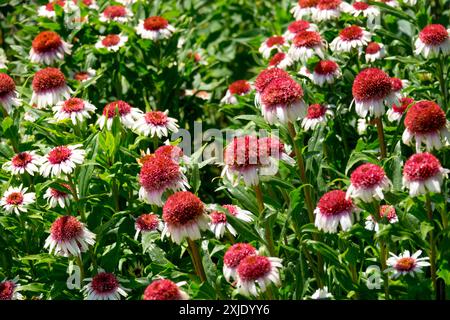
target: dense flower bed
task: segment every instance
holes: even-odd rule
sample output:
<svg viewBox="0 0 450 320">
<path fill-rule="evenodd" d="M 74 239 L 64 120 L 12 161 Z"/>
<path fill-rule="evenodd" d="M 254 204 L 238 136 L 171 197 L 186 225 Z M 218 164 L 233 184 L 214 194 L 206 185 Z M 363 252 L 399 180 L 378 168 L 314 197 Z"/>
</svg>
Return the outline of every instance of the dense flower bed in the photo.
<svg viewBox="0 0 450 320">
<path fill-rule="evenodd" d="M 422 0 L 347 2 L 339 0 L 259 1 L 220 1 L 62 0 L 53 2 L 12 0 L 0 6 L 0 104 L 2 113 L 0 131 L 0 300 L 19 299 L 155 300 L 186 299 L 445 299 L 450 287 L 450 236 L 448 224 L 449 104 L 450 3 L 446 0 L 426 5 Z"/>
</svg>

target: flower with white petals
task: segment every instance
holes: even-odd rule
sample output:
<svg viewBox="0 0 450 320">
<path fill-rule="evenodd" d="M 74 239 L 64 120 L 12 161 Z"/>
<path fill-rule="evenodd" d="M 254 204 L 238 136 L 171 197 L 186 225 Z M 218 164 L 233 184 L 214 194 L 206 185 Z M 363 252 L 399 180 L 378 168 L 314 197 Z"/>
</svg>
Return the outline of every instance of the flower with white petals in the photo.
<svg viewBox="0 0 450 320">
<path fill-rule="evenodd" d="M 101 14 L 99 20 L 103 22 L 109 22 L 113 21 L 121 23 L 125 23 L 128 22 L 133 15 L 132 11 L 126 7 L 121 5 L 109 5 L 111 6 L 107 6 Z"/>
<path fill-rule="evenodd" d="M 302 126 L 305 131 L 312 130 L 313 130 L 321 124 L 326 123 L 327 119 L 327 117 L 331 117 L 335 114 L 330 110 L 328 106 L 319 104 L 313 104 L 308 107 L 306 116 L 302 121 Z"/>
<path fill-rule="evenodd" d="M 3 196 L 0 200 L 0 205 L 8 214 L 13 212 L 18 215 L 23 212 L 27 212 L 27 206 L 35 202 L 35 193 L 27 193 L 28 188 L 23 188 L 21 184 L 19 187 L 9 187 L 6 191 Z"/>
<path fill-rule="evenodd" d="M 349 52 L 355 49 L 361 48 L 369 43 L 371 39 L 371 33 L 360 27 L 355 25 L 347 27 L 340 31 L 339 36 L 334 39 L 330 44 L 331 51 L 342 52 Z"/>
<path fill-rule="evenodd" d="M 60 146 L 56 147 L 50 150 L 48 154 L 44 158 L 44 160 L 40 168 L 40 172 L 42 176 L 47 177 L 49 176 L 58 177 L 62 174 L 71 174 L 75 169 L 77 164 L 82 164 L 84 160 L 86 154 L 86 150 L 78 149 L 83 146 L 80 144 L 76 144 L 78 145 Z"/>
<path fill-rule="evenodd" d="M 300 20 L 302 17 L 311 15 L 312 13 L 312 9 L 317 5 L 318 1 L 319 0 L 298 0 L 296 4 L 292 7 L 291 12 L 296 20 Z"/>
<path fill-rule="evenodd" d="M 61 208 L 65 208 L 65 207 L 70 205 L 70 202 L 73 198 L 72 192 L 72 188 L 69 184 L 65 183 L 63 183 L 59 185 L 63 188 L 60 189 L 67 189 L 63 191 L 59 189 L 49 187 L 46 191 L 43 198 L 47 200 L 51 209 L 59 205 Z"/>
<path fill-rule="evenodd" d="M 381 43 L 374 42 L 370 42 L 367 46 L 365 50 L 365 59 L 367 63 L 369 62 L 373 62 L 384 57 L 385 55 L 385 49 L 383 44 Z"/>
<path fill-rule="evenodd" d="M 311 299 L 316 300 L 328 300 L 333 298 L 333 296 L 332 294 L 328 292 L 328 288 L 329 287 L 325 286 L 322 288 L 317 289 L 311 297 Z"/>
<path fill-rule="evenodd" d="M 292 42 L 291 46 L 288 51 L 288 54 L 292 60 L 296 61 L 300 61 L 306 63 L 309 59 L 315 55 L 319 56 L 322 60 L 324 57 L 324 52 L 325 48 L 324 41 L 321 37 L 319 33 L 314 31 L 303 31 L 298 33 L 297 33 Z"/>
<path fill-rule="evenodd" d="M 410 157 L 405 163 L 403 170 L 403 187 L 409 189 L 409 195 L 413 197 L 425 194 L 429 192 L 439 193 L 445 177 L 446 179 L 450 170 L 443 168 L 439 160 L 434 155 L 424 152 L 426 153 L 417 153 Z"/>
<path fill-rule="evenodd" d="M 345 6 L 341 0 L 319 0 L 316 6 L 312 8 L 312 16 L 313 20 L 318 21 L 322 21 L 333 20 L 339 18 L 341 12 Z"/>
<path fill-rule="evenodd" d="M 84 224 L 79 221 L 75 216 L 63 216 L 56 219 L 53 223 L 50 230 L 50 234 L 46 240 L 43 248 L 48 248 L 49 253 L 66 257 L 73 256 L 80 256 L 82 252 L 86 252 L 89 246 L 93 246 L 95 243 L 95 234 L 88 230 Z"/>
<path fill-rule="evenodd" d="M 158 138 L 167 137 L 169 134 L 169 132 L 176 133 L 178 130 L 177 120 L 168 116 L 168 110 L 164 111 L 151 111 L 141 115 L 137 120 L 134 128 L 136 132 L 142 135 L 152 137 L 157 136 Z"/>
<path fill-rule="evenodd" d="M 421 249 L 416 252 L 411 256 L 409 251 L 407 250 L 398 256 L 390 252 L 391 257 L 386 261 L 389 268 L 384 271 L 389 272 L 393 272 L 392 278 L 396 278 L 400 276 L 410 274 L 413 278 L 416 273 L 421 273 L 423 272 L 422 268 L 430 266 L 429 259 L 428 257 L 419 258 L 422 253 Z"/>
<path fill-rule="evenodd" d="M 105 36 L 100 36 L 99 40 L 98 41 L 94 46 L 98 49 L 108 49 L 106 50 L 116 52 L 128 41 L 128 37 L 120 34 L 110 34 Z"/>
<path fill-rule="evenodd" d="M 127 294 L 124 288 L 120 285 L 119 280 L 113 273 L 108 273 L 102 271 L 92 278 L 86 278 L 85 281 L 89 281 L 89 283 L 83 287 L 82 291 L 83 291 L 85 296 L 85 300 L 119 300 L 123 297 L 127 297 Z"/>
<path fill-rule="evenodd" d="M 31 62 L 44 64 L 49 65 L 57 61 L 61 61 L 64 59 L 64 55 L 72 53 L 71 52 L 72 45 L 62 40 L 60 36 L 56 33 L 52 31 L 45 31 L 38 34 L 33 40 L 29 55 Z"/>
<path fill-rule="evenodd" d="M 142 110 L 132 107 L 126 102 L 121 100 L 118 100 L 107 104 L 104 108 L 102 114 L 98 119 L 96 123 L 102 129 L 106 126 L 107 130 L 111 130 L 113 123 L 115 117 L 118 116 L 121 124 L 130 129 L 134 128 L 138 119 L 142 116 Z"/>
<path fill-rule="evenodd" d="M 356 168 L 352 173 L 350 178 L 351 184 L 348 189 L 346 194 L 346 198 L 360 199 L 365 202 L 371 202 L 374 200 L 383 200 L 384 196 L 383 191 L 387 191 L 391 189 L 392 184 L 381 167 L 371 163 L 366 163 Z"/>
<path fill-rule="evenodd" d="M 280 284 L 280 278 L 279 271 L 282 267 L 282 259 L 274 257 L 269 257 L 257 255 L 249 255 L 241 260 L 237 268 L 237 289 L 239 293 L 247 296 L 252 295 L 256 297 L 261 292 L 265 292 L 268 286 L 273 283 L 274 285 L 279 286 Z"/>
<path fill-rule="evenodd" d="M 175 28 L 171 25 L 169 23 L 165 18 L 158 16 L 154 16 L 144 19 L 146 20 L 141 20 L 136 28 L 136 33 L 144 39 L 150 39 L 154 41 L 170 38 L 175 31 Z"/>
<path fill-rule="evenodd" d="M 283 49 L 288 47 L 288 45 L 284 37 L 283 36 L 279 36 L 275 35 L 277 36 L 272 36 L 265 40 L 261 45 L 259 49 L 259 51 L 266 60 L 270 57 L 272 50 L 282 51 Z"/>
<path fill-rule="evenodd" d="M 415 42 L 415 49 L 414 53 L 418 55 L 422 54 L 426 58 L 436 56 L 441 52 L 444 55 L 448 55 L 450 52 L 450 29 L 446 29 L 443 25 L 439 24 L 431 24 L 422 29 L 422 30 L 419 34 L 419 36 Z"/>
<path fill-rule="evenodd" d="M 26 172 L 32 176 L 34 175 L 34 173 L 39 171 L 38 167 L 41 165 L 43 160 L 41 156 L 37 155 L 35 151 L 24 151 L 26 152 L 21 152 L 15 155 L 11 160 L 7 162 L 3 165 L 3 169 L 9 171 L 15 175 L 23 174 Z"/>
<path fill-rule="evenodd" d="M 63 101 L 58 102 L 52 109 L 54 113 L 54 118 L 58 121 L 63 121 L 69 118 L 75 126 L 78 122 L 80 123 L 84 121 L 84 119 L 88 119 L 92 116 L 89 114 L 95 112 L 96 108 L 95 106 L 88 102 L 79 98 L 70 98 L 70 99 Z"/>
</svg>

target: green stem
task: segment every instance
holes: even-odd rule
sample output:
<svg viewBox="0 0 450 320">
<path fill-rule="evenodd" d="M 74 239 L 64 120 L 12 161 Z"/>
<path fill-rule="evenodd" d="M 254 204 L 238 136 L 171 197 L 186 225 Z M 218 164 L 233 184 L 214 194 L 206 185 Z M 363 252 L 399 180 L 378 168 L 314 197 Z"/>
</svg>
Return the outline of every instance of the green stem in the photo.
<svg viewBox="0 0 450 320">
<path fill-rule="evenodd" d="M 430 264 L 431 276 L 434 290 L 437 294 L 437 285 L 436 264 L 436 248 L 433 229 L 429 233 L 430 256 Z M 427 214 L 429 222 L 433 225 L 433 213 L 430 196 L 427 192 L 426 197 L 426 204 Z"/>
<path fill-rule="evenodd" d="M 383 277 L 384 288 L 385 298 L 387 300 L 389 300 L 389 279 L 388 275 L 385 271 L 387 268 L 387 245 L 385 241 L 381 237 L 377 240 L 379 241 L 380 253 L 380 257 L 381 269 Z M 380 223 L 380 204 L 378 201 L 375 203 L 375 207 L 373 217 L 375 219 L 376 223 Z"/>
<path fill-rule="evenodd" d="M 376 125 L 377 129 L 378 139 L 380 147 L 380 153 L 381 159 L 382 159 L 386 158 L 387 154 L 386 149 L 385 139 L 384 134 L 383 125 L 382 121 L 380 117 L 376 117 L 374 121 Z"/>
<path fill-rule="evenodd" d="M 199 250 L 196 243 L 192 240 L 188 238 L 188 243 L 190 250 L 191 256 L 196 273 L 198 275 L 202 282 L 204 282 L 208 279 L 206 279 L 206 274 L 203 265 Z"/>
<path fill-rule="evenodd" d="M 445 65 L 445 61 L 443 61 L 447 58 L 440 53 L 438 58 L 439 62 L 437 68 L 438 66 L 438 75 L 440 86 L 441 91 L 443 98 L 444 105 L 443 108 L 446 112 L 448 108 L 448 93 L 446 81 L 445 76 L 445 69 L 444 71 Z"/>
<path fill-rule="evenodd" d="M 304 189 L 305 202 L 306 202 L 310 223 L 314 223 L 314 207 L 312 201 L 309 184 L 306 176 L 306 172 L 302 154 L 301 151 L 296 143 L 296 138 L 297 134 L 294 126 L 290 121 L 288 124 L 288 128 L 293 144 L 294 150 L 296 157 L 301 181 L 304 186 L 303 191 Z"/>
<path fill-rule="evenodd" d="M 78 197 L 76 185 L 75 186 L 74 180 L 71 174 L 67 174 L 68 180 L 68 182 L 70 186 L 72 194 L 73 197 L 77 207 L 77 211 L 80 216 L 82 222 L 86 222 L 86 216 L 84 211 L 84 207 L 79 208 L 80 203 L 79 202 L 79 197 Z"/>
<path fill-rule="evenodd" d="M 78 266 L 80 270 L 80 284 L 83 281 L 85 276 L 83 263 L 82 260 L 81 255 L 76 255 L 78 256 L 75 256 L 76 263 Z"/>
<path fill-rule="evenodd" d="M 258 184 L 254 186 L 254 189 L 257 201 L 259 211 L 260 219 L 264 224 L 265 239 L 266 241 L 269 253 L 273 256 L 275 256 L 275 250 L 272 236 L 270 223 L 268 219 L 265 216 L 264 205 L 263 196 L 261 188 L 259 184 Z"/>
</svg>

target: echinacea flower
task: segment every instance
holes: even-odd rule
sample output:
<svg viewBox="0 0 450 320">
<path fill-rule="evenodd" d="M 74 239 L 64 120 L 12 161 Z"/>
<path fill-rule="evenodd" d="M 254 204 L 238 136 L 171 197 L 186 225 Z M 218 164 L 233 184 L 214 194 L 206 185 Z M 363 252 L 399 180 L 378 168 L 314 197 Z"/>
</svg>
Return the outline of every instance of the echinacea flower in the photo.
<svg viewBox="0 0 450 320">
<path fill-rule="evenodd" d="M 143 300 L 189 300 L 189 295 L 179 288 L 186 283 L 184 282 L 175 283 L 170 280 L 166 279 L 159 279 L 154 281 L 149 285 L 147 287 L 144 292 Z"/>
<path fill-rule="evenodd" d="M 206 213 L 205 207 L 203 203 L 197 196 L 190 192 L 186 191 L 180 191 L 169 196 L 163 208 L 163 218 L 165 225 L 162 233 L 162 237 L 166 236 L 170 236 L 173 242 L 179 244 L 186 238 L 193 240 L 201 239 L 201 231 L 206 230 L 208 226 L 209 219 Z"/>
<path fill-rule="evenodd" d="M 350 179 L 351 184 L 346 193 L 346 198 L 360 199 L 365 202 L 371 202 L 374 200 L 380 200 L 384 199 L 383 191 L 387 191 L 391 188 L 392 184 L 382 168 L 380 166 L 370 163 L 366 163 L 356 168 L 352 173 Z"/>
<path fill-rule="evenodd" d="M 427 152 L 436 149 L 441 149 L 443 145 L 447 145 L 449 139 L 448 122 L 446 118 L 445 112 L 441 109 L 439 105 L 431 101 L 419 101 L 411 106 L 407 111 L 404 122 L 405 126 L 405 130 L 402 136 L 402 140 L 404 144 L 409 145 L 413 144 L 413 139 L 415 142 L 416 152 L 420 152 L 422 148 L 422 144 L 425 144 Z"/>
<path fill-rule="evenodd" d="M 259 161 L 262 166 L 267 166 L 271 165 L 274 160 L 281 160 L 292 166 L 294 166 L 296 162 L 293 158 L 289 156 L 290 150 L 288 146 L 287 146 L 275 136 L 270 136 L 268 137 L 263 137 L 258 139 L 258 153 Z"/>
<path fill-rule="evenodd" d="M 324 41 L 321 37 L 319 33 L 314 31 L 302 31 L 297 33 L 293 39 L 291 46 L 288 51 L 288 54 L 292 60 L 296 61 L 300 61 L 306 63 L 309 59 L 315 55 L 319 56 L 322 60 L 324 57 L 324 52 L 325 48 Z"/>
<path fill-rule="evenodd" d="M 17 154 L 9 161 L 4 164 L 2 168 L 5 170 L 9 171 L 14 175 L 24 174 L 26 172 L 32 176 L 34 175 L 34 173 L 39 171 L 38 167 L 42 164 L 42 156 L 37 155 L 35 151 L 24 151 L 26 152 L 21 152 Z"/>
<path fill-rule="evenodd" d="M 90 80 L 94 77 L 96 76 L 96 70 L 92 69 L 93 68 L 89 68 L 85 71 L 80 71 L 73 74 L 73 79 L 78 81 L 81 82 L 85 82 Z"/>
<path fill-rule="evenodd" d="M 22 300 L 23 296 L 19 293 L 20 287 L 17 283 L 17 282 L 16 278 L 15 280 L 5 280 L 1 282 L 0 283 L 0 301 L 15 300 Z"/>
<path fill-rule="evenodd" d="M 411 197 L 417 196 L 431 192 L 440 193 L 444 178 L 446 178 L 450 170 L 443 168 L 439 160 L 434 155 L 424 152 L 426 153 L 418 153 L 411 156 L 405 163 L 403 170 L 403 186 L 408 189 Z"/>
<path fill-rule="evenodd" d="M 136 28 L 136 33 L 144 39 L 150 39 L 154 41 L 170 38 L 173 33 L 175 32 L 175 28 L 171 25 L 169 23 L 166 19 L 160 16 L 152 16 L 144 20 L 140 20 L 138 25 Z"/>
<path fill-rule="evenodd" d="M 413 278 L 416 273 L 421 273 L 423 272 L 422 268 L 425 267 L 430 266 L 429 259 L 428 257 L 419 258 L 422 252 L 420 249 L 411 256 L 409 251 L 407 250 L 398 256 L 390 252 L 391 257 L 386 261 L 389 268 L 384 271 L 389 272 L 393 272 L 392 278 L 396 278 L 403 275 L 411 275 Z"/>
<path fill-rule="evenodd" d="M 398 223 L 398 218 L 396 212 L 395 207 L 394 207 L 390 205 L 382 205 L 380 207 L 378 220 L 371 215 L 370 215 L 366 218 L 365 225 L 365 229 L 372 231 L 378 232 L 379 230 L 379 221 L 384 222 L 386 222 L 390 224 Z"/>
<path fill-rule="evenodd" d="M 258 171 L 260 167 L 259 156 L 258 138 L 254 136 L 246 136 L 242 137 L 235 137 L 231 143 L 227 145 L 224 151 L 224 168 L 222 172 L 222 176 L 226 176 L 228 180 L 234 183 L 238 183 L 241 177 L 243 178 L 245 184 L 248 186 L 256 185 L 259 181 L 259 173 Z M 238 179 L 235 179 L 236 175 Z"/>
<path fill-rule="evenodd" d="M 70 201 L 73 199 L 72 191 L 72 187 L 67 183 L 63 183 L 59 185 L 63 188 L 61 189 L 67 189 L 64 191 L 58 189 L 50 187 L 47 189 L 43 197 L 43 198 L 48 200 L 49 205 L 52 209 L 58 205 L 62 208 L 66 208 L 65 207 L 70 205 Z"/>
<path fill-rule="evenodd" d="M 394 7 L 394 8 L 399 6 L 399 3 L 395 0 L 374 0 L 377 2 L 383 3 L 388 6 L 393 7 Z"/>
<path fill-rule="evenodd" d="M 315 66 L 312 74 L 306 76 L 310 78 L 316 85 L 322 86 L 326 83 L 330 84 L 334 83 L 337 78 L 341 76 L 341 72 L 339 67 L 337 63 L 331 60 L 320 60 Z"/>
<path fill-rule="evenodd" d="M 269 68 L 276 67 L 284 70 L 291 66 L 294 62 L 289 56 L 289 55 L 283 52 L 278 52 L 270 59 L 269 64 Z"/>
<path fill-rule="evenodd" d="M 84 224 L 79 221 L 75 216 L 63 216 L 56 219 L 53 223 L 50 230 L 50 234 L 46 240 L 43 248 L 48 248 L 49 252 L 52 254 L 58 255 L 66 257 L 73 256 L 80 256 L 82 252 L 86 252 L 89 246 L 95 245 L 95 234 L 88 230 Z"/>
<path fill-rule="evenodd" d="M 342 9 L 343 11 L 352 15 L 356 17 L 361 16 L 368 18 L 369 21 L 373 21 L 374 18 L 380 15 L 380 10 L 376 7 L 368 4 L 368 3 L 360 1 L 355 1 L 353 4 L 343 3 L 343 7 Z"/>
<path fill-rule="evenodd" d="M 51 19 L 55 18 L 56 17 L 55 6 L 60 6 L 66 14 L 67 13 L 73 12 L 77 10 L 78 10 L 78 6 L 76 5 L 74 1 L 69 0 L 63 1 L 65 0 L 55 0 L 49 2 L 45 5 L 39 7 L 38 12 L 38 16 L 45 17 Z"/>
<path fill-rule="evenodd" d="M 27 206 L 35 202 L 35 197 L 36 199 L 35 193 L 31 192 L 27 193 L 28 188 L 23 188 L 21 184 L 19 187 L 9 187 L 5 192 L 3 196 L 0 200 L 0 206 L 8 213 L 14 212 L 17 216 L 23 212 L 27 212 Z"/>
<path fill-rule="evenodd" d="M 261 102 L 261 95 L 262 93 L 269 84 L 274 80 L 278 78 L 290 78 L 290 76 L 285 70 L 278 68 L 269 68 L 260 72 L 256 78 L 254 82 L 255 92 L 256 90 L 255 99 L 255 105 L 260 108 Z"/>
<path fill-rule="evenodd" d="M 113 123 L 115 117 L 118 116 L 122 124 L 127 128 L 133 129 L 136 124 L 136 122 L 142 114 L 142 111 L 136 108 L 132 107 L 126 102 L 121 100 L 118 100 L 107 104 L 104 108 L 102 114 L 98 119 L 96 123 L 99 125 L 100 129 L 103 129 L 106 125 L 106 129 L 111 130 Z"/>
<path fill-rule="evenodd" d="M 418 55 L 422 54 L 426 58 L 436 56 L 441 52 L 442 54 L 446 55 L 450 53 L 450 29 L 446 29 L 443 25 L 439 24 L 430 24 L 425 27 L 420 31 L 419 36 L 415 42 L 415 49 L 414 53 Z"/>
<path fill-rule="evenodd" d="M 123 297 L 127 297 L 127 294 L 124 288 L 120 285 L 119 281 L 116 276 L 112 273 L 104 272 L 100 272 L 92 278 L 86 278 L 85 280 L 90 282 L 84 286 L 82 290 L 85 296 L 85 300 L 119 300 Z"/>
<path fill-rule="evenodd" d="M 330 44 L 330 48 L 334 51 L 339 52 L 350 52 L 354 49 L 361 48 L 369 43 L 371 39 L 371 33 L 367 31 L 363 28 L 356 25 L 351 26 L 347 27 L 340 31 L 339 36 L 334 39 Z"/>
<path fill-rule="evenodd" d="M 140 186 L 139 195 L 139 199 L 140 199 L 150 204 L 161 206 L 163 205 L 162 197 L 164 193 L 169 190 L 173 191 L 186 190 L 189 186 L 187 179 L 178 163 L 171 158 L 163 156 L 155 156 L 150 157 L 144 162 L 139 175 L 139 182 Z"/>
<path fill-rule="evenodd" d="M 80 144 L 76 144 L 78 145 L 60 146 L 56 147 L 50 150 L 44 158 L 43 162 L 40 168 L 40 174 L 44 177 L 52 176 L 55 177 L 59 177 L 62 173 L 67 174 L 71 174 L 75 169 L 77 164 L 82 164 L 86 155 L 86 151 L 79 148 L 83 146 Z"/>
<path fill-rule="evenodd" d="M 408 97 L 404 97 L 399 100 L 399 104 L 393 104 L 391 108 L 389 108 L 387 112 L 388 120 L 392 122 L 398 121 L 401 119 L 408 107 L 414 103 L 413 99 Z"/>
<path fill-rule="evenodd" d="M 109 5 L 111 6 L 107 6 L 101 14 L 99 20 L 103 22 L 109 22 L 113 21 L 121 23 L 129 22 L 127 21 L 133 16 L 133 12 L 131 10 L 124 6 L 120 5 Z"/>
<path fill-rule="evenodd" d="M 45 64 L 50 65 L 56 61 L 60 61 L 64 59 L 64 54 L 70 54 L 72 45 L 62 40 L 60 36 L 56 33 L 52 31 L 43 31 L 36 36 L 32 42 L 32 47 L 30 51 L 29 55 L 31 62 Z"/>
<path fill-rule="evenodd" d="M 88 119 L 92 116 L 89 114 L 95 112 L 96 107 L 87 101 L 83 100 L 79 98 L 70 98 L 66 100 L 58 102 L 52 109 L 54 112 L 54 118 L 58 121 L 63 121 L 69 118 L 74 125 L 75 125 L 84 121 L 84 119 Z"/>
<path fill-rule="evenodd" d="M 314 212 L 316 216 L 315 221 L 315 225 L 318 229 L 328 233 L 337 233 L 339 224 L 344 232 L 350 229 L 354 222 L 354 213 L 357 211 L 351 199 L 346 199 L 346 193 L 341 190 L 334 190 L 324 194 L 319 200 L 315 209 Z"/>
<path fill-rule="evenodd" d="M 95 0 L 80 0 L 80 4 L 81 3 L 88 8 L 92 10 L 98 10 L 99 8 Z"/>
<path fill-rule="evenodd" d="M 163 226 L 163 225 L 159 218 L 156 214 L 151 213 L 147 214 L 142 214 L 136 219 L 135 224 L 135 228 L 136 232 L 134 238 L 136 241 L 140 233 L 144 234 L 150 232 L 152 232 L 158 230 L 162 230 Z"/>
<path fill-rule="evenodd" d="M 311 15 L 312 13 L 312 9 L 317 5 L 318 1 L 319 0 L 298 0 L 291 10 L 291 12 L 296 20 L 300 20 L 302 17 Z"/>
<path fill-rule="evenodd" d="M 319 0 L 316 6 L 312 8 L 312 16 L 313 20 L 318 21 L 323 21 L 338 19 L 344 7 L 342 0 Z"/>
<path fill-rule="evenodd" d="M 269 257 L 257 255 L 248 255 L 240 261 L 236 271 L 237 277 L 237 288 L 238 292 L 244 295 L 249 296 L 249 295 L 258 296 L 259 292 L 265 292 L 268 286 L 272 284 L 279 286 L 280 284 L 280 280 L 279 269 L 282 268 L 282 260 L 275 257 Z"/>
<path fill-rule="evenodd" d="M 253 216 L 251 212 L 247 210 L 245 210 L 235 205 L 229 204 L 225 204 L 227 205 L 222 205 L 223 208 L 227 210 L 229 214 L 235 217 L 240 220 L 244 221 L 245 222 L 252 222 L 253 220 Z"/>
<path fill-rule="evenodd" d="M 170 131 L 174 133 L 178 131 L 177 120 L 168 116 L 168 110 L 164 111 L 151 111 L 141 115 L 139 117 L 136 121 L 134 129 L 139 134 L 152 137 L 157 136 L 158 138 L 167 137 Z"/>
<path fill-rule="evenodd" d="M 384 57 L 385 56 L 385 52 L 384 45 L 381 43 L 374 42 L 370 42 L 367 46 L 365 50 L 365 59 L 367 63 L 372 62 L 373 62 Z"/>
<path fill-rule="evenodd" d="M 391 80 L 392 92 L 396 94 L 399 98 L 402 97 L 402 90 L 409 85 L 409 81 L 407 80 L 403 80 L 395 77 L 391 77 Z"/>
<path fill-rule="evenodd" d="M 306 113 L 306 106 L 303 100 L 303 91 L 301 85 L 291 78 L 276 78 L 270 82 L 261 94 L 261 111 L 266 121 L 270 124 L 278 123 L 285 124 L 289 122 L 294 122 L 299 118 L 303 117 Z"/>
<path fill-rule="evenodd" d="M 284 32 L 284 37 L 291 42 L 297 33 L 304 31 L 317 31 L 317 26 L 305 20 L 298 20 L 289 24 L 285 33 Z"/>
<path fill-rule="evenodd" d="M 329 300 L 333 298 L 333 296 L 329 291 L 328 293 L 328 288 L 329 287 L 325 286 L 322 288 L 317 289 L 311 297 L 311 299 L 316 300 Z"/>
<path fill-rule="evenodd" d="M 227 217 L 225 213 L 220 211 L 214 211 L 209 214 L 210 220 L 209 225 L 210 229 L 214 234 L 217 239 L 221 239 L 224 235 L 226 230 L 228 230 L 229 231 L 231 235 L 236 236 L 237 232 L 227 220 Z"/>
<path fill-rule="evenodd" d="M 242 260 L 246 257 L 252 255 L 256 255 L 257 253 L 256 249 L 252 245 L 245 243 L 238 243 L 231 245 L 227 250 L 224 255 L 223 262 L 223 273 L 226 280 L 230 282 L 230 279 L 237 279 L 237 268 Z"/>
<path fill-rule="evenodd" d="M 175 145 L 172 145 L 168 144 L 170 145 L 165 145 L 158 147 L 155 151 L 155 156 L 163 156 L 171 158 L 171 159 L 180 164 L 188 164 L 190 161 L 189 157 L 183 153 L 183 150 L 179 147 Z"/>
<path fill-rule="evenodd" d="M 115 52 L 119 50 L 128 41 L 128 37 L 120 34 L 110 34 L 105 36 L 101 36 L 95 45 L 95 48 L 100 49 L 106 49 L 106 50 Z"/>
<path fill-rule="evenodd" d="M 288 45 L 284 37 L 282 36 L 276 35 L 270 37 L 264 41 L 261 45 L 259 49 L 259 51 L 266 60 L 270 57 L 271 53 L 273 50 L 282 51 L 284 47 L 288 47 Z"/>
<path fill-rule="evenodd" d="M 20 106 L 21 101 L 18 97 L 18 93 L 16 89 L 16 86 L 13 79 L 4 73 L 0 73 L 0 104 L 6 112 L 8 114 L 10 114 L 13 106 Z"/>
<path fill-rule="evenodd" d="M 306 116 L 302 121 L 302 127 L 305 131 L 312 130 L 313 130 L 321 124 L 326 123 L 327 119 L 327 116 L 333 116 L 333 112 L 325 105 L 319 104 L 313 104 L 308 107 Z"/>
<path fill-rule="evenodd" d="M 222 105 L 223 104 L 237 104 L 238 102 L 236 96 L 243 96 L 248 94 L 251 92 L 252 88 L 251 84 L 248 81 L 244 80 L 238 80 L 236 81 L 235 81 L 229 85 L 225 95 L 221 100 Z"/>
<path fill-rule="evenodd" d="M 37 71 L 34 76 L 32 81 L 32 85 L 33 91 L 31 100 L 30 104 L 36 104 L 37 108 L 41 109 L 48 106 L 52 107 L 58 102 L 64 99 L 70 99 L 71 89 L 67 86 L 64 74 L 57 68 L 47 67 L 47 68 Z"/>
<path fill-rule="evenodd" d="M 358 115 L 364 118 L 368 114 L 371 116 L 379 117 L 383 115 L 385 110 L 385 103 L 391 105 L 398 102 L 399 97 L 392 91 L 391 78 L 383 71 L 377 68 L 368 68 L 363 70 L 355 77 L 352 88 L 352 92 L 356 106 L 355 108 Z"/>
</svg>

